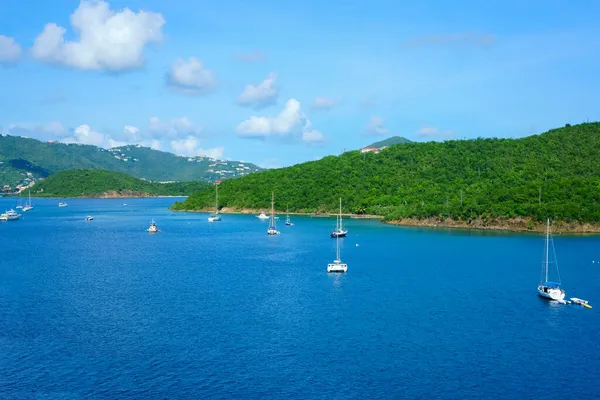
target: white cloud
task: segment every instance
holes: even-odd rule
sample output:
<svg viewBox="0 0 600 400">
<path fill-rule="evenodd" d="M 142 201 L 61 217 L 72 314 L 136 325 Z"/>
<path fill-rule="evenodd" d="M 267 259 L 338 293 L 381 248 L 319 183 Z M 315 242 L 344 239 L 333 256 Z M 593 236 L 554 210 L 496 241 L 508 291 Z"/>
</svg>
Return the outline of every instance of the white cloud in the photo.
<svg viewBox="0 0 600 400">
<path fill-rule="evenodd" d="M 446 139 L 454 137 L 454 130 L 441 130 L 437 128 L 433 127 L 423 127 L 417 131 L 417 134 L 422 137 L 432 139 L 430 140 L 441 139 Z"/>
<path fill-rule="evenodd" d="M 243 106 L 250 106 L 256 109 L 262 108 L 271 104 L 274 104 L 278 95 L 278 89 L 276 86 L 277 74 L 272 71 L 264 81 L 256 85 L 247 85 L 244 91 L 238 98 L 237 103 Z"/>
<path fill-rule="evenodd" d="M 206 69 L 201 61 L 193 56 L 187 61 L 182 58 L 177 59 L 172 65 L 170 71 L 167 73 L 165 78 L 168 86 L 182 93 L 193 95 L 210 93 L 218 84 L 217 80 L 213 71 Z"/>
<path fill-rule="evenodd" d="M 199 147 L 200 141 L 194 136 L 188 136 L 187 138 L 178 140 L 173 140 L 170 142 L 173 152 L 178 155 L 185 156 L 205 156 L 217 159 L 222 159 L 224 152 L 224 148 L 220 147 L 205 149 Z"/>
<path fill-rule="evenodd" d="M 370 133 L 376 134 L 383 135 L 389 134 L 390 132 L 388 129 L 384 128 L 384 122 L 385 122 L 383 118 L 376 116 L 372 116 L 366 128 L 366 131 Z"/>
<path fill-rule="evenodd" d="M 266 60 L 266 55 L 259 51 L 253 51 L 255 52 L 247 53 L 239 53 L 234 55 L 233 58 L 238 61 L 253 62 Z"/>
<path fill-rule="evenodd" d="M 277 116 L 264 117 L 252 116 L 247 120 L 239 124 L 235 129 L 240 137 L 264 139 L 268 137 L 282 137 L 297 136 L 307 143 L 322 142 L 325 138 L 321 132 L 313 129 L 311 123 L 301 110 L 301 105 L 297 100 L 292 98 L 285 105 L 283 110 Z"/>
<path fill-rule="evenodd" d="M 149 131 L 152 136 L 158 138 L 165 137 L 169 139 L 176 139 L 185 136 L 202 134 L 203 130 L 202 127 L 191 122 L 188 117 L 182 117 L 173 119 L 169 122 L 163 122 L 157 117 L 151 117 L 149 120 Z"/>
<path fill-rule="evenodd" d="M 283 110 L 277 116 L 271 117 L 261 117 L 253 116 L 249 119 L 239 124 L 236 129 L 240 136 L 253 137 L 264 137 L 272 135 L 286 135 L 292 132 L 300 123 L 302 119 L 302 115 L 300 103 L 296 100 L 292 98 L 286 104 Z"/>
<path fill-rule="evenodd" d="M 312 129 L 312 123 L 307 119 L 304 126 L 302 134 L 302 140 L 305 142 L 314 144 L 322 142 L 325 140 L 325 137 L 320 131 Z"/>
<path fill-rule="evenodd" d="M 315 110 L 329 110 L 334 107 L 338 104 L 337 100 L 325 98 L 323 97 L 317 97 L 314 101 L 312 107 Z"/>
<path fill-rule="evenodd" d="M 7 64 L 14 63 L 18 61 L 21 55 L 21 46 L 12 38 L 4 35 L 0 35 L 0 64 Z"/>
<path fill-rule="evenodd" d="M 130 144 L 126 142 L 115 140 L 108 135 L 95 131 L 88 125 L 80 125 L 74 129 L 72 136 L 60 140 L 65 143 L 72 143 L 92 145 L 104 148 L 109 148 L 122 146 Z"/>
<path fill-rule="evenodd" d="M 152 12 L 140 11 L 136 13 L 127 8 L 117 12 L 111 10 L 108 2 L 83 0 L 70 18 L 70 22 L 74 31 L 79 35 L 79 41 L 71 41 L 65 40 L 66 29 L 53 23 L 47 23 L 40 35 L 36 38 L 31 52 L 33 57 L 44 62 L 72 67 L 84 70 L 101 70 L 118 71 L 139 68 L 144 64 L 143 51 L 147 44 L 158 42 L 162 39 L 162 27 L 165 21 L 161 14 Z"/>
</svg>

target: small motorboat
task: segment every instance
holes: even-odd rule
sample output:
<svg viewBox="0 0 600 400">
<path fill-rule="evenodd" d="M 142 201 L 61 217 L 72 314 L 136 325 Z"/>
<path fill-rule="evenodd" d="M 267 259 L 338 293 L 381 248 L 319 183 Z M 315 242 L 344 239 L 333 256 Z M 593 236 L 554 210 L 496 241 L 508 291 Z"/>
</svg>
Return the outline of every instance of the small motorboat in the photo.
<svg viewBox="0 0 600 400">
<path fill-rule="evenodd" d="M 575 298 L 570 298 L 570 299 L 574 304 L 578 304 L 586 308 L 590 308 L 591 309 L 592 307 L 587 300 L 585 300 L 577 298 L 573 297 Z"/>
<path fill-rule="evenodd" d="M 264 212 L 260 212 L 262 213 L 256 217 L 262 220 L 270 219 L 269 215 L 268 217 Z"/>
<path fill-rule="evenodd" d="M 148 229 L 147 228 L 147 232 L 152 233 L 156 233 L 161 232 L 157 227 L 155 222 L 156 221 L 152 220 Z"/>
<path fill-rule="evenodd" d="M 69 205 L 65 202 L 59 202 L 58 205 L 60 207 L 66 207 Z"/>
<path fill-rule="evenodd" d="M 95 218 L 92 216 L 87 216 L 85 220 L 87 221 L 91 221 Z"/>
</svg>

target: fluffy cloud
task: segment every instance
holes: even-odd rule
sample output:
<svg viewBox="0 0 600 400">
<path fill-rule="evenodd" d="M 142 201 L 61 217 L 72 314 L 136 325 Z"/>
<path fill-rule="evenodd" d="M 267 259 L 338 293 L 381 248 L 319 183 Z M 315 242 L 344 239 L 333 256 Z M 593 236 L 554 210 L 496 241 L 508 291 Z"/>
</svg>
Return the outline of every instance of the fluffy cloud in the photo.
<svg viewBox="0 0 600 400">
<path fill-rule="evenodd" d="M 108 2 L 83 0 L 70 18 L 72 28 L 79 36 L 79 41 L 71 41 L 65 40 L 66 29 L 53 23 L 47 23 L 42 32 L 35 40 L 31 53 L 33 57 L 43 62 L 72 67 L 84 70 L 100 70 L 119 71 L 139 68 L 144 64 L 143 51 L 147 44 L 160 41 L 162 37 L 162 27 L 165 21 L 161 14 L 143 11 L 136 13 L 127 8 L 119 12 L 111 11 Z"/>
<path fill-rule="evenodd" d="M 108 135 L 95 131 L 88 125 L 80 125 L 73 130 L 73 135 L 64 139 L 60 140 L 65 143 L 72 143 L 92 145 L 105 148 L 117 147 L 130 144 L 126 142 L 115 140 Z"/>
<path fill-rule="evenodd" d="M 384 127 L 384 122 L 385 122 L 383 118 L 376 116 L 372 116 L 366 128 L 366 131 L 373 134 L 384 135 L 386 135 L 390 133 L 390 131 Z"/>
<path fill-rule="evenodd" d="M 251 62 L 262 61 L 266 59 L 266 57 L 262 52 L 258 51 L 253 51 L 255 52 L 247 53 L 239 53 L 234 55 L 233 58 L 238 61 Z"/>
<path fill-rule="evenodd" d="M 236 129 L 240 136 L 249 137 L 258 137 L 263 138 L 272 135 L 286 135 L 292 132 L 300 124 L 302 117 L 301 107 L 299 102 L 292 98 L 286 104 L 283 110 L 277 116 L 271 117 L 261 117 L 253 116 L 249 119 L 239 124 Z"/>
<path fill-rule="evenodd" d="M 200 126 L 193 123 L 186 117 L 182 117 L 173 119 L 169 122 L 163 122 L 157 117 L 151 117 L 149 120 L 149 132 L 153 137 L 160 138 L 176 139 L 182 137 L 192 135 L 198 135 L 203 132 L 203 128 Z"/>
<path fill-rule="evenodd" d="M 407 47 L 443 46 L 464 46 L 485 47 L 489 47 L 493 45 L 496 39 L 496 36 L 492 34 L 452 33 L 454 34 L 448 34 L 432 35 L 413 39 L 405 41 L 404 44 Z"/>
<path fill-rule="evenodd" d="M 454 137 L 454 131 L 450 130 L 441 130 L 437 128 L 433 127 L 423 127 L 417 131 L 417 134 L 422 137 L 432 140 L 441 139 L 448 139 Z"/>
<path fill-rule="evenodd" d="M 250 106 L 256 109 L 259 109 L 275 103 L 278 95 L 278 88 L 276 87 L 277 73 L 270 73 L 266 79 L 257 85 L 247 85 L 244 91 L 238 98 L 237 103 L 243 106 Z"/>
<path fill-rule="evenodd" d="M 335 100 L 322 97 L 317 97 L 314 101 L 312 107 L 312 109 L 317 110 L 329 110 L 338 104 L 339 103 Z"/>
<path fill-rule="evenodd" d="M 181 58 L 177 59 L 172 65 L 165 77 L 167 85 L 173 89 L 182 93 L 192 95 L 206 94 L 211 92 L 218 84 L 217 80 L 213 71 L 206 69 L 201 61 L 194 57 L 190 57 L 187 61 Z"/>
<path fill-rule="evenodd" d="M 264 139 L 268 137 L 280 137 L 299 136 L 304 142 L 313 143 L 323 141 L 325 138 L 321 132 L 313 129 L 311 123 L 302 112 L 300 103 L 295 99 L 291 98 L 285 105 L 284 108 L 278 115 L 269 117 L 261 117 L 253 116 L 239 124 L 235 129 L 240 137 Z"/>
<path fill-rule="evenodd" d="M 18 61 L 21 55 L 21 46 L 15 42 L 13 38 L 2 35 L 0 35 L 0 64 L 8 64 L 13 63 Z"/>
<path fill-rule="evenodd" d="M 308 120 L 306 120 L 302 132 L 302 140 L 307 143 L 313 144 L 317 144 L 322 142 L 325 140 L 325 136 L 319 131 L 312 128 L 312 123 Z"/>
<path fill-rule="evenodd" d="M 197 137 L 192 136 L 188 136 L 187 138 L 178 140 L 174 140 L 170 142 L 173 152 L 178 155 L 185 156 L 205 156 L 217 159 L 222 159 L 224 152 L 224 148 L 220 147 L 205 149 L 199 147 L 200 143 Z"/>
</svg>

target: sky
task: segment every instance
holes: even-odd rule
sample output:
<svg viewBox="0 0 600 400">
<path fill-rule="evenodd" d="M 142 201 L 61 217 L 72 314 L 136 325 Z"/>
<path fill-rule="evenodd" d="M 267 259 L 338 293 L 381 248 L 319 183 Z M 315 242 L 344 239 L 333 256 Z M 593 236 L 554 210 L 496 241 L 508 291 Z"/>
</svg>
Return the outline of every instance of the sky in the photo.
<svg viewBox="0 0 600 400">
<path fill-rule="evenodd" d="M 600 23 L 600 3 L 594 0 L 564 1 L 430 1 L 344 0 L 291 2 L 226 0 L 207 2 L 185 0 L 37 1 L 3 0 L 0 4 L 0 133 L 108 147 L 137 144 L 186 156 L 200 155 L 251 162 L 267 168 L 286 166 L 352 150 L 397 134 L 415 141 L 425 141 L 485 137 L 523 137 L 565 125 L 600 120 Z"/>
</svg>

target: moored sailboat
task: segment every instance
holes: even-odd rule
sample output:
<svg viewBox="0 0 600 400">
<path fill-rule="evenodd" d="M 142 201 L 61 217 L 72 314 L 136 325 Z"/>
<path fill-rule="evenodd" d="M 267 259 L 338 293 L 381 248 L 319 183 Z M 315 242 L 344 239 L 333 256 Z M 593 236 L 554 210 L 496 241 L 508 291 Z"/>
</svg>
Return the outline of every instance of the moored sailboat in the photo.
<svg viewBox="0 0 600 400">
<path fill-rule="evenodd" d="M 271 218 L 270 216 L 270 225 L 267 231 L 268 236 L 269 235 L 279 235 L 280 233 L 276 228 L 276 219 L 274 213 L 274 193 L 272 193 Z"/>
<path fill-rule="evenodd" d="M 553 242 L 550 233 L 549 218 L 547 222 L 545 244 L 545 258 L 543 264 L 540 282 L 537 289 L 540 296 L 551 300 L 563 302 L 565 297 L 565 290 L 561 287 L 560 276 L 556 259 Z M 554 264 L 556 265 L 557 281 L 549 281 L 549 263 L 550 265 L 549 256 L 550 246 L 552 243 L 552 252 L 554 255 Z"/>
<path fill-rule="evenodd" d="M 216 195 L 215 193 L 216 198 L 215 203 L 216 204 L 215 209 L 215 213 L 210 215 L 208 218 L 209 223 L 210 222 L 216 222 L 221 221 L 221 216 L 219 215 L 218 200 L 218 186 L 220 182 L 219 180 L 219 183 L 215 182 L 215 187 Z"/>
<path fill-rule="evenodd" d="M 339 238 L 340 237 L 336 237 L 336 258 L 333 262 L 328 264 L 327 268 L 327 272 L 330 273 L 346 273 L 347 271 L 347 265 L 346 263 L 342 263 L 340 255 Z"/>
<path fill-rule="evenodd" d="M 33 209 L 33 207 L 31 203 L 31 199 L 30 190 L 29 191 L 28 201 L 24 207 L 22 207 L 22 211 L 26 212 Z"/>
<path fill-rule="evenodd" d="M 342 219 L 342 205 L 341 196 L 340 198 L 340 203 L 339 214 L 337 217 L 335 230 L 331 233 L 330 237 L 333 238 L 344 237 L 347 235 L 348 229 L 344 230 L 343 228 Z"/>
</svg>

